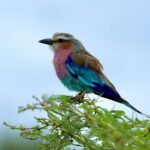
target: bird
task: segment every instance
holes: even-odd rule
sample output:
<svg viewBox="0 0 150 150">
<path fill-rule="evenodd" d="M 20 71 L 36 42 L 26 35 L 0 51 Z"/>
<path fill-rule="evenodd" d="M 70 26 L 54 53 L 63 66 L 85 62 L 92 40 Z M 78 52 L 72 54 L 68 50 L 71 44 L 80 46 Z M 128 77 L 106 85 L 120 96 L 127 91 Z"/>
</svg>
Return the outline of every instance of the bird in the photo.
<svg viewBox="0 0 150 150">
<path fill-rule="evenodd" d="M 150 115 L 145 114 L 140 111 L 133 106 L 127 101 L 121 97 L 119 93 L 116 89 L 115 87 L 106 76 L 103 72 L 103 66 L 98 59 L 89 52 L 84 46 L 81 42 L 81 41 L 75 38 L 72 34 L 68 33 L 61 33 L 57 32 L 53 34 L 52 38 L 48 38 L 40 40 L 39 42 L 45 44 L 49 45 L 49 46 L 52 50 L 54 53 L 53 63 L 57 75 L 60 80 L 69 90 L 78 92 L 77 99 L 84 98 L 85 93 L 93 93 L 100 96 L 114 101 L 125 105 L 138 113 L 150 118 Z"/>
</svg>

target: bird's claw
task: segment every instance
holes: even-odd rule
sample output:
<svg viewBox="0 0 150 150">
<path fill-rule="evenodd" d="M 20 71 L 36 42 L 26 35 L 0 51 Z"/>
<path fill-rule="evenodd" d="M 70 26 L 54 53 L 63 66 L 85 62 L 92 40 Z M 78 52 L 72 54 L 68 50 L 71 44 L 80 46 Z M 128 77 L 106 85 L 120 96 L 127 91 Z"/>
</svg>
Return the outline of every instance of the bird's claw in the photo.
<svg viewBox="0 0 150 150">
<path fill-rule="evenodd" d="M 79 96 L 81 95 L 77 95 L 75 96 L 70 98 L 70 99 L 75 101 L 80 104 L 81 103 L 83 103 L 83 97 Z"/>
<path fill-rule="evenodd" d="M 84 91 L 75 96 L 70 98 L 70 99 L 75 101 L 79 103 L 79 104 L 85 102 L 83 101 L 86 91 Z"/>
</svg>

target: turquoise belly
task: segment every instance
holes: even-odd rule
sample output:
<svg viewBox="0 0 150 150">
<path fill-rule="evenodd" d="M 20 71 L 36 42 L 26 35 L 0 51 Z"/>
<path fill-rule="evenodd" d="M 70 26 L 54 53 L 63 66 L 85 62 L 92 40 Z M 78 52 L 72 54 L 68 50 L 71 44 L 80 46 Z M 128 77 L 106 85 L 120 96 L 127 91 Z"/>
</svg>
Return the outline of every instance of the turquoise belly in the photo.
<svg viewBox="0 0 150 150">
<path fill-rule="evenodd" d="M 89 87 L 88 87 L 81 82 L 76 78 L 72 77 L 74 76 L 68 75 L 60 81 L 70 90 L 74 91 L 81 92 L 85 90 L 86 90 L 87 93 L 90 93 L 94 91 Z"/>
</svg>

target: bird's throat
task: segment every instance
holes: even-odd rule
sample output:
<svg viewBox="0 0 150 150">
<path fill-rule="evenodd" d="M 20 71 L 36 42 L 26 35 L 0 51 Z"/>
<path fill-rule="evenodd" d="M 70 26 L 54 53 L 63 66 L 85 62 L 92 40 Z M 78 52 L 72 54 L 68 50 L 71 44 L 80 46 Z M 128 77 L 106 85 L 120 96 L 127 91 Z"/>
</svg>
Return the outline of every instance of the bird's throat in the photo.
<svg viewBox="0 0 150 150">
<path fill-rule="evenodd" d="M 61 79 L 62 79 L 66 77 L 67 74 L 68 76 L 68 71 L 67 71 L 65 63 L 68 57 L 71 53 L 71 49 L 57 49 L 56 51 L 55 49 L 54 56 L 54 64 L 57 76 Z"/>
</svg>

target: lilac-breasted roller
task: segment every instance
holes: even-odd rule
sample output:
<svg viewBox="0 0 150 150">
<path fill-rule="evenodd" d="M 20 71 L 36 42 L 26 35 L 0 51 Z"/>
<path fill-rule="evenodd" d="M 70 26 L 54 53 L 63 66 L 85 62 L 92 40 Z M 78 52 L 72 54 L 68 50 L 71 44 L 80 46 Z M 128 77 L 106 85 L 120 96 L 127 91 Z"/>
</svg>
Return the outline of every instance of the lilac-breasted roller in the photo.
<svg viewBox="0 0 150 150">
<path fill-rule="evenodd" d="M 53 62 L 55 67 L 56 73 L 61 82 L 70 90 L 79 92 L 79 96 L 84 96 L 85 93 L 94 93 L 101 96 L 123 104 L 129 107 L 139 113 L 142 114 L 147 117 L 150 117 L 150 116 L 147 115 L 138 110 L 134 107 L 128 102 L 121 97 L 114 86 L 104 74 L 102 71 L 103 67 L 96 57 L 95 57 L 87 51 L 81 42 L 72 35 L 67 33 L 55 33 L 51 39 L 45 39 L 38 41 L 41 43 L 47 44 L 51 47 L 54 52 L 54 60 Z"/>
</svg>

